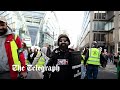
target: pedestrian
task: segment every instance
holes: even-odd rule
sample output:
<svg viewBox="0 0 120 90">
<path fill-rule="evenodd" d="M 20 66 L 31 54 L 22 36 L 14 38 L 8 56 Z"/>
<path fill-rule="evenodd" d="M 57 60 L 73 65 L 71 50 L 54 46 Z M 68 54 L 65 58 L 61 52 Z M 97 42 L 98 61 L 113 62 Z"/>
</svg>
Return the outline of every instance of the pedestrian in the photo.
<svg viewBox="0 0 120 90">
<path fill-rule="evenodd" d="M 58 70 L 51 72 L 53 71 L 45 71 L 44 74 L 44 79 L 48 79 L 59 80 L 66 80 L 70 79 L 69 80 L 73 79 L 73 75 L 71 61 L 71 52 L 75 50 L 72 49 L 67 47 L 70 45 L 70 40 L 66 34 L 61 34 L 58 38 L 58 43 L 57 41 L 58 48 L 54 49 L 51 55 L 51 57 L 49 61 L 46 66 L 50 67 L 54 66 L 58 66 L 59 70 L 57 71 Z"/>
<path fill-rule="evenodd" d="M 85 58 L 84 65 L 86 65 L 86 71 L 87 69 L 86 74 L 86 78 L 89 79 L 97 79 L 98 71 L 98 69 L 101 64 L 100 65 L 101 60 L 100 62 L 101 58 L 100 60 L 101 51 L 98 49 L 97 44 L 95 41 L 94 43 L 93 43 L 91 48 L 89 48 L 88 52 L 86 54 Z"/>
<path fill-rule="evenodd" d="M 46 61 L 46 63 L 45 66 L 47 64 L 49 59 L 50 59 L 50 55 L 48 55 L 48 53 L 49 51 L 47 46 L 43 47 L 41 49 L 42 56 L 45 58 Z"/>
<path fill-rule="evenodd" d="M 119 62 L 119 57 L 118 53 L 115 53 L 114 56 L 114 64 L 116 67 L 117 69 L 118 60 Z"/>
<path fill-rule="evenodd" d="M 47 47 L 46 48 L 45 47 L 41 49 L 42 50 L 37 52 L 37 54 L 32 63 L 32 67 L 35 67 L 36 66 L 37 68 L 41 68 L 41 69 L 33 72 L 37 74 L 37 72 L 39 77 L 37 79 L 43 79 L 43 73 L 44 71 L 41 70 L 44 69 L 45 66 L 46 66 L 47 63 L 46 62 L 48 62 L 49 58 L 44 54 L 47 51 L 46 49 L 47 49 Z M 36 79 L 36 77 L 33 78 Z M 43 52 L 45 52 L 43 53 Z M 44 50 L 45 49 L 45 50 Z M 46 51 L 45 50 L 46 50 Z"/>
<path fill-rule="evenodd" d="M 43 52 L 46 56 L 47 52 L 47 46 L 45 46 L 41 48 L 41 52 Z"/>
<path fill-rule="evenodd" d="M 22 43 L 24 56 L 25 57 L 26 65 L 30 64 L 29 60 L 28 59 L 28 47 L 27 47 L 25 42 Z"/>
<path fill-rule="evenodd" d="M 45 55 L 45 53 L 47 51 L 47 47 L 46 48 L 45 47 L 41 49 L 42 50 L 37 52 L 37 55 L 35 57 L 33 61 L 32 64 L 33 66 L 38 65 L 38 66 L 45 66 L 47 63 L 49 59 L 50 58 Z M 45 50 L 44 50 L 45 49 Z"/>
<path fill-rule="evenodd" d="M 38 50 L 36 48 L 32 47 L 31 46 L 30 52 L 28 54 L 28 59 L 30 63 L 31 64 L 32 64 L 34 59 L 36 56 L 38 52 Z"/>
<path fill-rule="evenodd" d="M 100 63 L 103 68 L 105 68 L 107 64 L 107 57 L 106 59 L 105 55 L 103 51 L 101 51 L 100 58 Z"/>
<path fill-rule="evenodd" d="M 27 71 L 25 63 L 25 58 L 23 53 L 22 44 L 19 36 L 13 33 L 9 26 L 7 24 L 7 20 L 4 18 L 6 17 L 0 16 L 0 52 L 1 50 L 0 55 L 0 79 L 17 79 L 19 75 L 20 76 L 23 78 L 26 78 L 27 76 Z M 21 66 L 24 69 L 20 70 Z"/>
<path fill-rule="evenodd" d="M 32 57 L 32 55 L 31 57 L 32 53 L 33 53 L 31 48 L 29 46 L 28 51 L 28 60 L 30 63 L 31 65 L 33 60 Z"/>
<path fill-rule="evenodd" d="M 50 58 L 51 56 L 51 45 L 48 45 L 47 49 L 46 56 Z"/>
<path fill-rule="evenodd" d="M 86 47 L 83 51 L 82 55 L 80 56 L 82 56 L 81 65 L 81 79 L 84 79 L 86 75 L 86 66 L 84 64 L 85 56 L 87 52 L 87 48 Z"/>
<path fill-rule="evenodd" d="M 117 65 L 117 78 L 120 79 L 120 52 L 118 52 L 119 60 L 118 58 Z"/>
</svg>

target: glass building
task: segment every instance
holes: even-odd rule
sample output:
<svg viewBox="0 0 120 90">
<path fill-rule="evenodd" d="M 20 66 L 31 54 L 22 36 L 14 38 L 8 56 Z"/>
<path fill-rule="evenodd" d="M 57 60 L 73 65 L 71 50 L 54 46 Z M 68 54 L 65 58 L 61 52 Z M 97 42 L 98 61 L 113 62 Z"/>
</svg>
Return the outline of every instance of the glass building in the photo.
<svg viewBox="0 0 120 90">
<path fill-rule="evenodd" d="M 28 31 L 29 31 L 32 43 L 32 46 L 40 46 L 41 47 L 43 43 L 43 30 L 42 32 L 44 18 L 46 14 L 46 11 L 22 11 L 22 15 L 25 17 L 26 25 L 27 23 Z"/>
<path fill-rule="evenodd" d="M 22 15 L 21 11 L 0 11 L 0 16 L 3 16 L 7 19 L 7 23 L 10 28 L 11 28 L 14 33 L 18 34 L 21 38 L 22 41 L 23 39 L 24 41 L 25 37 L 29 37 L 30 39 L 29 35 L 28 28 L 27 28 L 25 20 L 23 16 Z M 29 43 L 25 43 L 28 45 L 26 46 L 31 46 L 31 40 L 29 40 Z"/>
<path fill-rule="evenodd" d="M 29 33 L 30 33 L 32 44 L 34 46 L 38 46 L 42 47 L 46 44 L 48 44 L 52 46 L 54 46 L 54 42 L 56 41 L 59 34 L 59 26 L 57 18 L 55 12 L 51 11 L 22 11 L 23 15 L 25 18 Z"/>
</svg>

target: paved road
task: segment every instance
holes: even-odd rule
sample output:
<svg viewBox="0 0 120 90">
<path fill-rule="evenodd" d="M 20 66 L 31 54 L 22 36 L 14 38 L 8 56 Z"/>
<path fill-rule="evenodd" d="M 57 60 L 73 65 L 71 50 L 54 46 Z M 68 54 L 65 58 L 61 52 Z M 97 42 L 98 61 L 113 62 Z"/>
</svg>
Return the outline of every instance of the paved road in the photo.
<svg viewBox="0 0 120 90">
<path fill-rule="evenodd" d="M 102 68 L 101 66 L 99 69 L 98 78 L 96 79 L 117 79 L 117 73 L 115 65 L 114 66 L 111 62 L 107 64 L 106 68 Z"/>
</svg>

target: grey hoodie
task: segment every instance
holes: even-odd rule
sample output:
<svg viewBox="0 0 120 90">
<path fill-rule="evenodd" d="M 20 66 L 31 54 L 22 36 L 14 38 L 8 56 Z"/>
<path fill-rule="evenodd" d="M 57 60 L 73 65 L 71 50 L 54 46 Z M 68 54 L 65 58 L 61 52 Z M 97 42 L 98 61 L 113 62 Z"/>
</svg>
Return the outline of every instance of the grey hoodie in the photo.
<svg viewBox="0 0 120 90">
<path fill-rule="evenodd" d="M 1 36 L 0 37 L 0 73 L 1 73 L 5 71 L 9 71 L 8 59 L 7 56 L 4 44 L 6 39 L 6 37 L 7 35 L 12 33 L 11 30 L 8 29 L 7 33 Z"/>
</svg>

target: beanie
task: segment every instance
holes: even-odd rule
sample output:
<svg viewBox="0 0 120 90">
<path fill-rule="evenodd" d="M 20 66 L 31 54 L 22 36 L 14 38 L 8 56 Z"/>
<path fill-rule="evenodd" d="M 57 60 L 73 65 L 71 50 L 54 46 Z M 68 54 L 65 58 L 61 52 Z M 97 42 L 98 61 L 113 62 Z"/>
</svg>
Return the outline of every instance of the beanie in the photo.
<svg viewBox="0 0 120 90">
<path fill-rule="evenodd" d="M 59 35 L 57 44 L 59 47 L 59 43 L 60 39 L 64 37 L 68 39 L 67 40 L 69 43 L 70 46 L 70 40 L 66 34 L 62 34 L 60 35 Z"/>
</svg>

